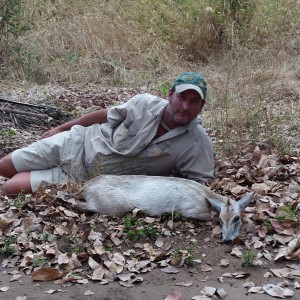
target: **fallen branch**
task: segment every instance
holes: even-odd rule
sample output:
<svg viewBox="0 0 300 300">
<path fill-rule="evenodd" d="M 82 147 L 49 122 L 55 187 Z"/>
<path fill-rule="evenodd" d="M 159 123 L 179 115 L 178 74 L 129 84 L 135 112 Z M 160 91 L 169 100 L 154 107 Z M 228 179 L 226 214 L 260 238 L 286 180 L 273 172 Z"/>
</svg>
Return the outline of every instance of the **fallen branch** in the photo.
<svg viewBox="0 0 300 300">
<path fill-rule="evenodd" d="M 8 99 L 2 98 L 0 94 L 0 102 L 6 102 L 14 105 L 18 105 L 30 107 L 35 108 L 41 109 L 45 109 L 60 110 L 55 107 L 51 106 L 41 105 L 34 104 L 23 102 L 16 101 Z"/>
<path fill-rule="evenodd" d="M 33 117 L 42 118 L 40 119 L 48 118 L 48 116 L 44 114 L 39 114 L 23 111 L 18 110 L 14 109 L 0 108 L 0 110 L 4 112 L 11 113 L 19 114 Z"/>
</svg>

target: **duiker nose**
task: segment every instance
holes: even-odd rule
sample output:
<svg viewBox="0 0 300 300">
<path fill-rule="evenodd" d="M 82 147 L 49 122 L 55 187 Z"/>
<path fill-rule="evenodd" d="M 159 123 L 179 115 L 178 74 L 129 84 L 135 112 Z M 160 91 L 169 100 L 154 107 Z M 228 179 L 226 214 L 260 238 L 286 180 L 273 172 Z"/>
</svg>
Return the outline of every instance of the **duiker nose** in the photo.
<svg viewBox="0 0 300 300">
<path fill-rule="evenodd" d="M 229 244 L 233 241 L 229 239 L 226 239 L 222 241 L 226 244 Z"/>
</svg>

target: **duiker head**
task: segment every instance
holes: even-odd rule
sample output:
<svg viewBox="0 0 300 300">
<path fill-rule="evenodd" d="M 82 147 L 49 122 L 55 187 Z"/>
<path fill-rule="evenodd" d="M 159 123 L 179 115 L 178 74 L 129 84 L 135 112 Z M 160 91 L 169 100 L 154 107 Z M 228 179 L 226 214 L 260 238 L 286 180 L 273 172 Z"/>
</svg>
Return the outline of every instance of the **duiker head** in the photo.
<svg viewBox="0 0 300 300">
<path fill-rule="evenodd" d="M 239 236 L 240 227 L 242 222 L 241 219 L 241 212 L 244 211 L 251 201 L 253 199 L 254 193 L 246 195 L 238 201 L 233 200 L 229 199 L 225 203 L 217 199 L 210 198 L 206 198 L 212 206 L 213 209 L 219 213 L 219 219 L 222 229 L 222 238 L 224 243 L 229 243 Z"/>
</svg>

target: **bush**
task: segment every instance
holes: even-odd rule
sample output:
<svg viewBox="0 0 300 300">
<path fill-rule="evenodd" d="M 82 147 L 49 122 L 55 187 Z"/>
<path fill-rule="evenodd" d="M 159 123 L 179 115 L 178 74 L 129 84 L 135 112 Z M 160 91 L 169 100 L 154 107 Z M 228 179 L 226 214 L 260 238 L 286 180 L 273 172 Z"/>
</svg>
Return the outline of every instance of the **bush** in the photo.
<svg viewBox="0 0 300 300">
<path fill-rule="evenodd" d="M 178 69 L 190 67 L 190 64 L 199 68 L 219 55 L 223 55 L 226 50 L 255 49 L 268 44 L 274 49 L 281 49 L 277 46 L 288 34 L 296 37 L 299 32 L 299 21 L 296 13 L 300 3 L 295 0 L 280 1 L 228 0 L 138 0 L 107 1 L 91 0 L 81 1 L 33 0 L 7 0 L 2 3 L 1 23 L 6 41 L 6 47 L 2 52 L 6 57 L 5 66 L 11 76 L 20 77 L 35 81 L 37 80 L 61 82 L 98 82 L 116 85 L 145 84 L 160 76 L 167 76 L 171 72 L 178 73 Z"/>
</svg>

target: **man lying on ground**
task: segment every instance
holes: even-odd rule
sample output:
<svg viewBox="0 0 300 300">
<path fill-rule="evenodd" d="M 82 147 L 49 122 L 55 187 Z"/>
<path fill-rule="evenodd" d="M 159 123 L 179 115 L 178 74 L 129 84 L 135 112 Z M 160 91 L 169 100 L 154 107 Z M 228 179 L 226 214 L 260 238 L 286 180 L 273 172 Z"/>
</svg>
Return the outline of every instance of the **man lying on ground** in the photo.
<svg viewBox="0 0 300 300">
<path fill-rule="evenodd" d="M 206 131 L 198 121 L 198 115 L 204 106 L 207 89 L 206 83 L 201 74 L 194 72 L 186 72 L 178 76 L 175 80 L 173 86 L 168 92 L 168 100 L 163 99 L 146 93 L 134 96 L 128 102 L 110 108 L 92 112 L 56 127 L 43 134 L 40 140 L 24 148 L 17 149 L 0 160 L 0 175 L 9 178 L 3 185 L 3 192 L 7 195 L 16 195 L 20 193 L 32 193 L 40 187 L 64 183 L 74 180 L 86 180 L 101 174 L 168 175 L 175 171 L 184 177 L 203 183 L 212 178 L 214 169 L 212 143 Z"/>
</svg>

